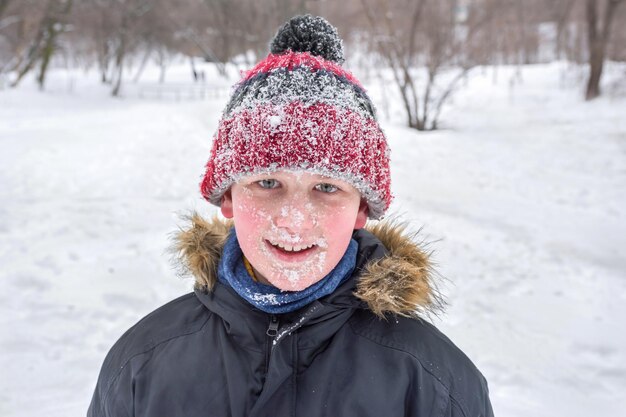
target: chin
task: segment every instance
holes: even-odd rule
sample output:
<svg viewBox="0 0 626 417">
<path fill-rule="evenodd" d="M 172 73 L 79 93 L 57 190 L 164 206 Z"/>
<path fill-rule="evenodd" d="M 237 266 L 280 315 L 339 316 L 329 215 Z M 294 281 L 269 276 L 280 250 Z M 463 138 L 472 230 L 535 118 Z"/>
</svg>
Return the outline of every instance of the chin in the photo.
<svg viewBox="0 0 626 417">
<path fill-rule="evenodd" d="M 313 279 L 309 279 L 303 280 L 296 277 L 284 276 L 280 276 L 275 278 L 268 280 L 272 285 L 283 291 L 301 291 L 318 282 L 318 281 L 324 277 L 317 277 Z"/>
</svg>

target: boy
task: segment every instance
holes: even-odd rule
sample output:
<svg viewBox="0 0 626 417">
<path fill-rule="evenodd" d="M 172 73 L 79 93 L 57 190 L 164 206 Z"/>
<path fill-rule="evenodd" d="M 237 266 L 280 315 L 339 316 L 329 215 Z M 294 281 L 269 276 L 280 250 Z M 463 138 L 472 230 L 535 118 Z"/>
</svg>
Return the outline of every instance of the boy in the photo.
<svg viewBox="0 0 626 417">
<path fill-rule="evenodd" d="M 220 207 L 228 222 L 204 220 L 194 214 L 191 228 L 178 234 L 176 246 L 184 266 L 196 277 L 195 291 L 159 308 L 127 331 L 107 354 L 87 416 L 243 417 L 274 416 L 493 416 L 485 380 L 468 358 L 435 328 L 417 317 L 438 303 L 430 281 L 428 257 L 395 225 L 382 223 L 365 230 L 366 218 L 379 219 L 391 203 L 388 147 L 369 99 L 354 76 L 342 68 L 342 45 L 335 28 L 321 18 L 307 15 L 293 18 L 282 27 L 271 44 L 271 53 L 246 75 L 238 85 L 225 110 L 216 135 L 201 188 L 204 198 Z"/>
</svg>

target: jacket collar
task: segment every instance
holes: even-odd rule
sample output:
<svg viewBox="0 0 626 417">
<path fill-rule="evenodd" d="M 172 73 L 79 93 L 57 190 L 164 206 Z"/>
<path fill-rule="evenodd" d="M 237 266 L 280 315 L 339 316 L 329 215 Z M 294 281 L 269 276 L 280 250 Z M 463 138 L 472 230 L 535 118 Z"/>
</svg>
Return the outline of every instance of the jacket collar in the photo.
<svg viewBox="0 0 626 417">
<path fill-rule="evenodd" d="M 356 231 L 353 236 L 359 244 L 359 252 L 356 271 L 353 278 L 342 285 L 332 294 L 325 297 L 325 301 L 334 305 L 355 306 L 355 302 L 382 318 L 388 314 L 414 317 L 441 308 L 442 301 L 434 283 L 432 266 L 429 260 L 429 254 L 423 251 L 415 241 L 415 235 L 406 234 L 405 225 L 392 220 L 370 224 L 363 230 Z M 223 246 L 233 225 L 232 221 L 224 221 L 216 217 L 208 221 L 195 212 L 188 217 L 189 226 L 175 235 L 172 249 L 183 273 L 189 273 L 195 277 L 195 288 L 197 295 L 202 293 L 211 296 L 214 291 L 229 292 L 227 288 L 218 289 L 217 268 Z"/>
</svg>

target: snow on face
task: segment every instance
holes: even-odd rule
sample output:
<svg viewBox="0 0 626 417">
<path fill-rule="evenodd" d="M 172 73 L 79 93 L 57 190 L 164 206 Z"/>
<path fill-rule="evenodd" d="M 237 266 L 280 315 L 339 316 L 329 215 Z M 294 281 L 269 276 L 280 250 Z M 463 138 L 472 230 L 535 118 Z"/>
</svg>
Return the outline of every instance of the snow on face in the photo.
<svg viewBox="0 0 626 417">
<path fill-rule="evenodd" d="M 297 291 L 302 290 L 317 282 L 325 276 L 336 266 L 347 249 L 353 230 L 363 226 L 367 217 L 366 205 L 361 203 L 360 193 L 347 182 L 302 171 L 281 171 L 247 177 L 234 184 L 222 203 L 223 214 L 234 219 L 236 234 L 243 253 L 255 270 L 255 274 L 260 281 L 286 291 Z"/>
</svg>

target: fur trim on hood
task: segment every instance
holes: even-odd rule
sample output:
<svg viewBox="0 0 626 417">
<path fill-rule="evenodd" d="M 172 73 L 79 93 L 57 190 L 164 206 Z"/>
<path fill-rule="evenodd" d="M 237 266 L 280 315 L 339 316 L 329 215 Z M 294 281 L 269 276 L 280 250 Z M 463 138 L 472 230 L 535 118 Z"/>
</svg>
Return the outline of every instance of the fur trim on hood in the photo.
<svg viewBox="0 0 626 417">
<path fill-rule="evenodd" d="M 434 273 L 429 257 L 405 230 L 405 226 L 393 221 L 383 221 L 373 224 L 367 224 L 366 229 L 377 237 L 390 252 L 384 257 L 369 262 L 362 268 L 354 295 L 366 303 L 371 311 L 383 319 L 387 313 L 410 317 L 415 317 L 439 310 L 443 303 L 433 279 Z M 187 229 L 182 229 L 174 235 L 172 250 L 183 275 L 192 274 L 195 278 L 194 288 L 206 292 L 211 291 L 217 280 L 217 268 L 224 244 L 233 225 L 233 221 L 225 221 L 216 217 L 208 222 L 196 213 L 188 217 L 192 226 Z"/>
</svg>

